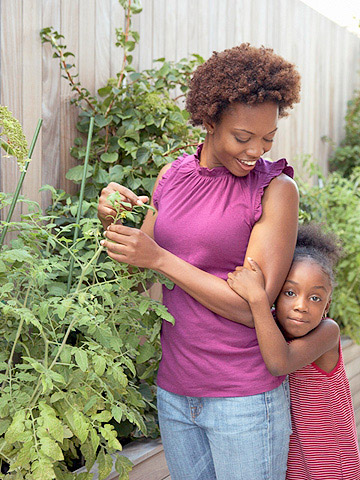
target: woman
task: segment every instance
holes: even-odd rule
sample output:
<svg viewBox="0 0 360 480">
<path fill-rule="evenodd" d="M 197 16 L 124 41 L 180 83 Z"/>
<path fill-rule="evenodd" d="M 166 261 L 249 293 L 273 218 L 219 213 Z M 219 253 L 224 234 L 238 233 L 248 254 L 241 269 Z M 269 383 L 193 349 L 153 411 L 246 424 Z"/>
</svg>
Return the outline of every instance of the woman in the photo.
<svg viewBox="0 0 360 480">
<path fill-rule="evenodd" d="M 152 202 L 157 214 L 148 213 L 140 230 L 110 223 L 109 218 L 115 213 L 107 202 L 108 195 L 117 190 L 133 205 L 148 200 L 113 182 L 103 190 L 99 204 L 99 217 L 107 230 L 104 244 L 110 257 L 117 261 L 153 269 L 163 274 L 175 283 L 173 290 L 163 289 L 163 301 L 176 320 L 175 326 L 164 323 L 162 331 L 163 354 L 158 375 L 158 406 L 161 435 L 172 480 L 228 480 L 232 479 L 281 480 L 285 475 L 290 429 L 289 403 L 284 377 L 274 377 L 267 370 L 261 356 L 249 305 L 226 284 L 227 274 L 238 265 L 247 265 L 244 259 L 250 256 L 259 264 L 264 274 L 268 299 L 270 306 L 278 294 L 291 264 L 296 238 L 298 214 L 298 196 L 296 186 L 292 179 L 293 171 L 284 159 L 273 163 L 261 158 L 271 147 L 277 128 L 278 118 L 286 115 L 286 110 L 299 100 L 300 78 L 293 65 L 273 53 L 272 49 L 252 47 L 247 43 L 220 53 L 216 53 L 194 72 L 186 105 L 194 125 L 203 125 L 207 131 L 205 141 L 194 155 L 185 155 L 162 169 L 156 182 Z"/>
</svg>

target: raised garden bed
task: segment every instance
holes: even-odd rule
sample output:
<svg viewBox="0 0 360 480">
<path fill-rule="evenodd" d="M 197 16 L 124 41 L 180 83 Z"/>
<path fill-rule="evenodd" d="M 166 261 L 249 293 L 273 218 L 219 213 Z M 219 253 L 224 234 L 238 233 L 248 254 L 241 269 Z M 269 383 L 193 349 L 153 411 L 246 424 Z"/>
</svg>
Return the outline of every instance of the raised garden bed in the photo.
<svg viewBox="0 0 360 480">
<path fill-rule="evenodd" d="M 133 462 L 134 466 L 129 478 L 131 480 L 171 480 L 166 462 L 162 444 L 160 439 L 154 440 L 144 440 L 136 442 L 126 446 L 120 454 L 126 456 Z M 356 422 L 358 433 L 360 439 L 360 345 L 355 344 L 349 337 L 343 337 L 341 341 L 345 365 L 350 384 L 355 412 Z M 114 470 L 106 480 L 118 480 L 118 475 Z M 98 480 L 97 474 L 97 466 L 90 471 L 95 473 L 93 480 Z M 80 472 L 87 470 L 84 468 L 77 471 Z"/>
</svg>

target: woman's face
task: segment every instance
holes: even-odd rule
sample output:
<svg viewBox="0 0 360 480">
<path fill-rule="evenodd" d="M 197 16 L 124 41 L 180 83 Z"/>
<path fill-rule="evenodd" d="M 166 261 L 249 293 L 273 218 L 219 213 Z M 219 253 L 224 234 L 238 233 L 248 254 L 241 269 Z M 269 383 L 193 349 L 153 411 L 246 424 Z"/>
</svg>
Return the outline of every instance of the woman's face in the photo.
<svg viewBox="0 0 360 480">
<path fill-rule="evenodd" d="M 206 153 L 199 164 L 208 168 L 224 166 L 235 176 L 246 176 L 254 167 L 259 158 L 271 149 L 272 143 L 277 129 L 278 115 L 278 107 L 276 103 L 269 102 L 259 104 L 249 105 L 241 103 L 235 103 L 228 108 L 223 114 L 219 122 L 215 124 L 204 123 L 208 132 Z"/>
</svg>

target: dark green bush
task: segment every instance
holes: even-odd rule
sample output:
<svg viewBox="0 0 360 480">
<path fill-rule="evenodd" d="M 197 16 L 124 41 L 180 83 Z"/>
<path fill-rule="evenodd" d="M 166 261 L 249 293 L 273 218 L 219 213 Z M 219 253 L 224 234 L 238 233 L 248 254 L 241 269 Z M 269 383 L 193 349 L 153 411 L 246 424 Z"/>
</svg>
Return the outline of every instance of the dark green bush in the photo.
<svg viewBox="0 0 360 480">
<path fill-rule="evenodd" d="M 350 335 L 355 341 L 360 342 L 360 218 L 360 167 L 354 167 L 349 177 L 345 178 L 337 171 L 332 173 L 326 178 L 322 177 L 318 170 L 319 186 L 313 186 L 309 183 L 299 181 L 300 195 L 300 215 L 301 221 L 308 221 L 313 220 L 324 224 L 324 229 L 337 233 L 343 245 L 344 254 L 338 265 L 336 278 L 337 282 L 333 295 L 333 299 L 330 310 L 330 316 L 337 320 L 341 327 L 342 333 Z"/>
<path fill-rule="evenodd" d="M 334 153 L 330 159 L 330 166 L 332 171 L 336 171 L 340 174 L 346 177 L 350 176 L 352 171 L 356 166 L 360 166 L 360 92 L 356 92 L 355 97 L 348 102 L 348 107 L 345 119 L 345 138 L 335 150 Z"/>
</svg>

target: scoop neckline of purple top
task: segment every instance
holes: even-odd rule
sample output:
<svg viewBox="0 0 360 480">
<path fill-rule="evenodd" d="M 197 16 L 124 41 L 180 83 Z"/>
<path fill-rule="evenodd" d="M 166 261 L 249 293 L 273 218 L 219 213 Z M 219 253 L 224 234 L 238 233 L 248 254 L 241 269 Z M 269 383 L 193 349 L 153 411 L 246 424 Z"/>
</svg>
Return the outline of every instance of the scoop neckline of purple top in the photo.
<svg viewBox="0 0 360 480">
<path fill-rule="evenodd" d="M 194 155 L 196 170 L 199 175 L 204 176 L 214 177 L 226 175 L 230 175 L 233 176 L 233 175 L 225 166 L 221 166 L 212 168 L 205 167 L 200 165 L 200 157 L 201 151 L 203 147 L 203 143 L 199 144 Z"/>
</svg>

